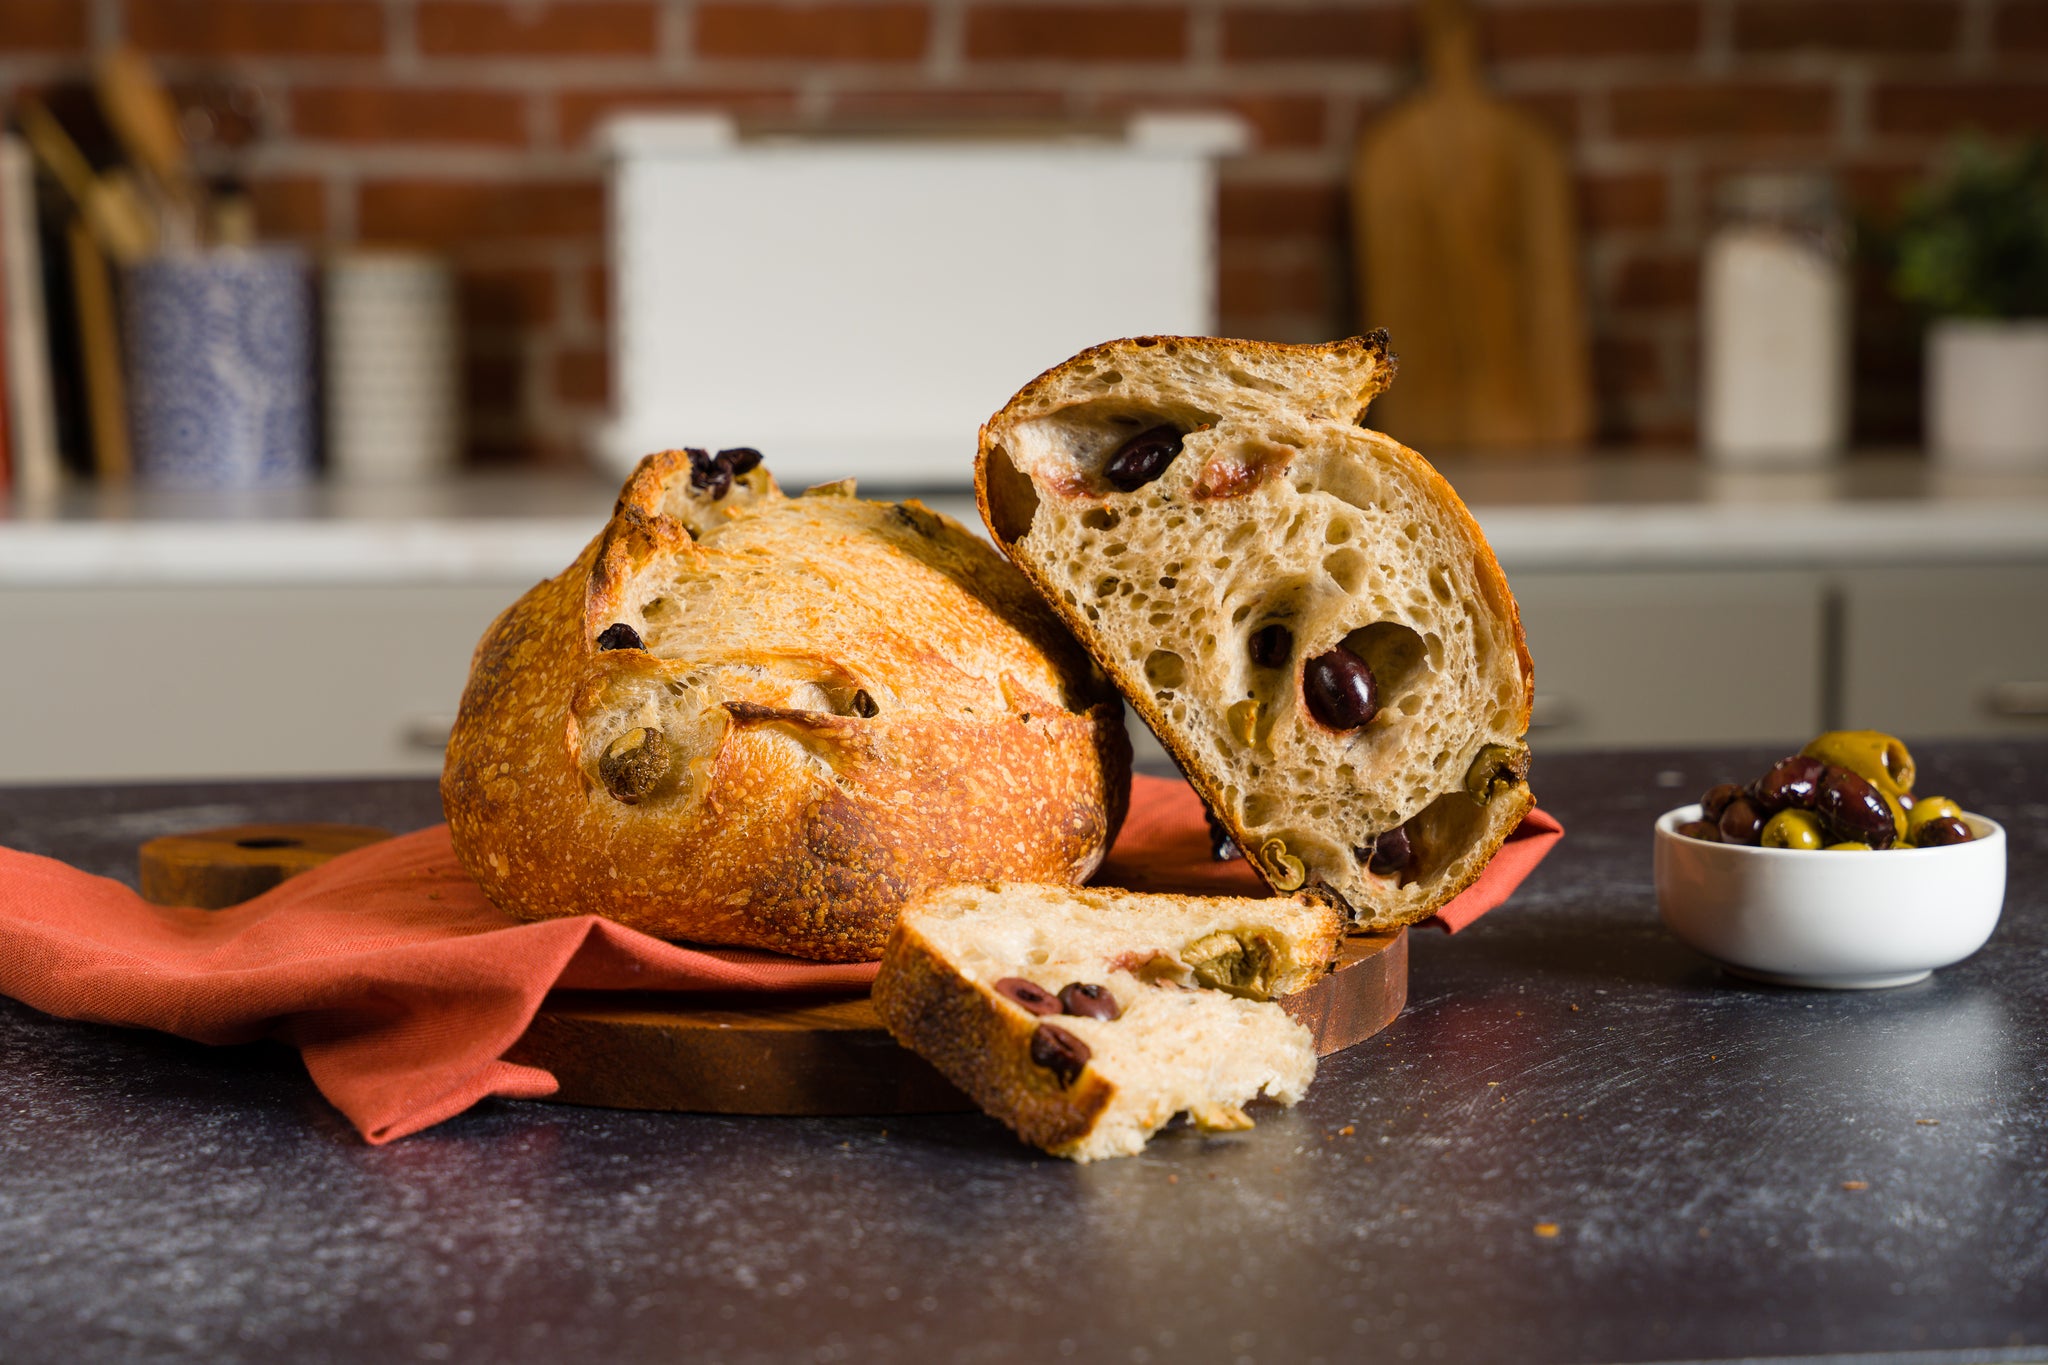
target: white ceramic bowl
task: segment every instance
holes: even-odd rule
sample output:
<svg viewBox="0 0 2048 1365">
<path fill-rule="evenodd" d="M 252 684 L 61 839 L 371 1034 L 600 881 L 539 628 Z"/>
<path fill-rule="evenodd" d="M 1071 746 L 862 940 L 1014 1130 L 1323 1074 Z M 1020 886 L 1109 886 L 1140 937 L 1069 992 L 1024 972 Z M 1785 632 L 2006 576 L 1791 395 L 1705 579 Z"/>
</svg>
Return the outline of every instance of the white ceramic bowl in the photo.
<svg viewBox="0 0 2048 1365">
<path fill-rule="evenodd" d="M 1701 816 L 1694 804 L 1669 811 L 1658 819 L 1655 830 L 1655 881 L 1661 918 L 1680 939 L 1741 975 L 1777 984 L 1848 989 L 1907 985 L 1970 955 L 1985 943 L 1998 921 L 2005 884 L 2006 839 L 2000 824 L 1972 813 L 1963 816 L 1977 836 L 1972 842 L 1935 848 L 1857 852 L 1787 850 L 1709 843 L 1676 833 L 1678 826 Z"/>
</svg>

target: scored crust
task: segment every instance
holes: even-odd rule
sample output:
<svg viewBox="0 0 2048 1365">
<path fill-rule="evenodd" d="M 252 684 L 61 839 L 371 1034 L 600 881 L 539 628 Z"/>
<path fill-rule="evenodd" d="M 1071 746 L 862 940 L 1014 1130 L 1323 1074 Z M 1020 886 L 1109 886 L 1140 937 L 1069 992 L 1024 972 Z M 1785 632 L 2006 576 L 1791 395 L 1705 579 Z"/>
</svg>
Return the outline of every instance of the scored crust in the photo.
<svg viewBox="0 0 2048 1365">
<path fill-rule="evenodd" d="M 1534 802 L 1526 783 L 1533 671 L 1515 600 L 1482 532 L 1452 488 L 1420 455 L 1361 425 L 1367 406 L 1393 377 L 1385 333 L 1311 346 L 1175 337 L 1140 337 L 1098 345 L 1031 381 L 981 428 L 976 468 L 977 499 L 986 525 L 1152 728 L 1254 867 L 1277 890 L 1305 889 L 1345 904 L 1356 921 L 1379 929 L 1421 920 L 1471 883 Z M 1306 709 L 1302 664 L 1341 644 L 1371 665 L 1381 689 L 1379 717 L 1355 732 L 1330 731 Z M 1105 477 L 1111 454 L 1155 423 L 1180 432 L 1180 451 L 1151 482 L 1125 490 Z M 1376 843 L 1397 829 L 1412 837 L 1416 859 L 1400 873 L 1372 873 L 1365 864 Z M 1252 634 L 1282 623 L 1292 652 L 1280 668 L 1247 659 Z"/>
<path fill-rule="evenodd" d="M 862 502 L 846 483 L 785 499 L 764 469 L 723 474 L 699 452 L 670 451 L 645 458 L 625 486 L 610 522 L 565 572 L 529 591 L 494 622 L 478 646 L 451 739 L 441 788 L 456 852 L 497 906 L 524 919 L 596 913 L 664 938 L 765 948 L 829 962 L 876 959 L 903 903 L 931 885 L 986 876 L 1077 883 L 1094 871 L 1125 814 L 1130 757 L 1117 697 L 1018 573 L 974 535 L 921 505 Z"/>
</svg>

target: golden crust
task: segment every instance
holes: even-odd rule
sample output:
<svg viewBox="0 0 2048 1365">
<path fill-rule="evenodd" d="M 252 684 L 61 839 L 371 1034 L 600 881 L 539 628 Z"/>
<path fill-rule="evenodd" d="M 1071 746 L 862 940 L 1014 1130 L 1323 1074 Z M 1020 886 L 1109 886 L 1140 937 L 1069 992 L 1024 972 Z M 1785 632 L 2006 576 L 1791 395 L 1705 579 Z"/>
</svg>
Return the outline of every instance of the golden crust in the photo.
<svg viewBox="0 0 2048 1365">
<path fill-rule="evenodd" d="M 496 905 L 524 919 L 596 913 L 662 937 L 765 948 L 829 962 L 876 959 L 902 904 L 926 886 L 989 877 L 1076 884 L 1094 871 L 1122 819 L 1128 794 L 1129 750 L 1116 697 L 1012 567 L 963 529 L 914 503 L 892 506 L 843 497 L 784 499 L 758 470 L 725 499 L 689 486 L 689 455 L 668 451 L 640 463 L 606 527 L 565 572 L 530 591 L 493 622 L 477 648 L 449 747 L 441 791 L 457 854 Z M 625 801 L 606 788 L 599 760 L 611 738 L 635 725 L 697 736 L 679 746 L 663 785 Z M 626 617 L 648 632 L 647 648 L 599 648 L 597 635 Z M 658 628 L 644 610 L 684 591 L 694 594 Z M 844 714 L 825 703 L 860 688 L 864 714 Z"/>
<path fill-rule="evenodd" d="M 874 983 L 873 1004 L 892 1037 L 924 1058 L 987 1113 L 1008 1125 L 1026 1142 L 1057 1154 L 1086 1138 L 1115 1097 L 1117 1089 L 1092 1066 L 1085 1068 L 1070 1086 L 1062 1086 L 1052 1072 L 1029 1061 L 1030 1040 L 1041 1019 L 999 1002 L 963 976 L 912 926 L 899 923 L 885 950 L 886 965 Z"/>
<path fill-rule="evenodd" d="M 1344 419 L 1362 425 L 1368 404 L 1391 384 L 1397 365 L 1385 329 L 1367 335 L 1310 345 L 1204 338 L 1146 336 L 1112 341 L 1090 348 L 1042 373 L 1026 385 L 979 429 L 975 473 L 976 502 L 990 534 L 1087 650 L 1100 661 L 1112 653 L 1101 631 L 1035 566 L 1014 551 L 1009 529 L 1029 525 L 1030 514 L 1015 501 L 1038 496 L 1026 478 L 1006 487 L 991 476 L 991 454 L 1011 426 L 1057 396 L 1067 375 L 1076 368 L 1098 365 L 1142 349 L 1168 356 L 1182 350 L 1208 352 L 1224 346 L 1248 358 L 1267 358 L 1330 368 L 1361 367 L 1352 385 L 1342 391 Z M 1440 472 L 1420 454 L 1379 433 L 1371 433 L 1422 478 L 1443 508 L 1455 516 L 1476 550 L 1474 568 L 1489 609 L 1511 626 L 1522 685 L 1518 711 L 1521 733 L 1526 734 L 1534 696 L 1533 665 L 1517 603 L 1495 555 L 1468 508 Z M 1535 801 L 1525 781 L 1506 785 L 1492 795 L 1474 827 L 1471 845 L 1480 855 L 1467 859 L 1457 875 L 1445 878 L 1427 903 L 1398 914 L 1367 916 L 1317 879 L 1299 890 L 1353 912 L 1361 928 L 1386 929 L 1419 922 L 1474 882 Z M 1142 689 L 1129 689 L 1124 694 L 1240 849 L 1254 847 L 1252 836 L 1223 796 L 1221 778 L 1178 741 L 1154 696 Z M 1246 860 L 1276 893 L 1288 893 L 1261 859 L 1249 856 Z"/>
</svg>

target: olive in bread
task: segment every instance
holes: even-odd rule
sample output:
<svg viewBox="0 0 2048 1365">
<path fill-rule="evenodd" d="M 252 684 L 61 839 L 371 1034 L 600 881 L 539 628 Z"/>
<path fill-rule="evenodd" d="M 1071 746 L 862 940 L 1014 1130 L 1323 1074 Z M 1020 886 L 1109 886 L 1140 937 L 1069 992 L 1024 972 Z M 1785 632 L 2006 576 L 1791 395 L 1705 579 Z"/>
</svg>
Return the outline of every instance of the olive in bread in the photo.
<svg viewBox="0 0 2048 1365">
<path fill-rule="evenodd" d="M 990 530 L 1144 717 L 1208 803 L 1215 820 L 1277 891 L 1303 890 L 1342 902 L 1356 923 L 1382 929 L 1423 919 L 1471 882 L 1533 803 L 1526 783 L 1532 671 L 1514 596 L 1478 527 L 1448 483 L 1420 456 L 1361 424 L 1366 407 L 1392 376 L 1383 333 L 1321 345 L 1284 345 L 1202 338 L 1141 337 L 1094 347 L 1035 379 L 982 427 L 976 470 L 980 509 Z"/>
<path fill-rule="evenodd" d="M 931 885 L 990 876 L 1079 883 L 1096 869 L 1126 809 L 1130 755 L 1116 695 L 1018 572 L 976 535 L 919 504 L 861 501 L 847 482 L 784 498 L 753 451 L 669 451 L 646 458 L 627 482 L 610 521 L 566 572 L 532 589 L 494 622 L 477 648 L 448 751 L 441 789 L 456 853 L 497 906 L 524 919 L 595 913 L 662 937 L 765 948 L 831 962 L 878 958 L 901 904 Z"/>
<path fill-rule="evenodd" d="M 1243 1106 L 1259 1095 L 1289 1105 L 1305 1094 L 1317 1064 L 1312 1036 L 1274 1001 L 1320 979 L 1332 960 L 1343 922 L 1333 906 L 1303 899 L 1205 898 L 1015 884 L 964 884 L 931 892 L 905 910 L 884 954 L 873 989 L 874 1005 L 890 1032 L 1026 1141 L 1077 1162 L 1135 1153 L 1177 1113 L 1212 1131 L 1251 1127 Z"/>
</svg>

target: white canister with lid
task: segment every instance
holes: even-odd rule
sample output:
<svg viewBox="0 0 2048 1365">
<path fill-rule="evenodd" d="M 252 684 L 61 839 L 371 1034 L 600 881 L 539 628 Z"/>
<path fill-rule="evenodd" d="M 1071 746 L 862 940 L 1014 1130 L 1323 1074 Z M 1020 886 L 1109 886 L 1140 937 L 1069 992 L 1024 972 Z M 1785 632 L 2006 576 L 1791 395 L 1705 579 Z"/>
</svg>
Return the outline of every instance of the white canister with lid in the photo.
<svg viewBox="0 0 2048 1365">
<path fill-rule="evenodd" d="M 1719 222 L 1704 252 L 1701 309 L 1702 357 L 1701 436 L 1709 457 L 1718 463 L 1745 467 L 1811 467 L 1840 454 L 1848 435 L 1850 348 L 1850 290 L 1846 238 L 1831 182 L 1820 176 L 1773 174 L 1737 177 L 1724 185 L 1718 198 Z"/>
<path fill-rule="evenodd" d="M 445 259 L 428 253 L 392 250 L 360 250 L 335 254 L 326 264 L 324 298 L 324 354 L 327 464 L 334 477 L 349 482 L 405 482 L 434 478 L 456 464 L 461 439 L 458 329 L 454 275 Z"/>
</svg>

